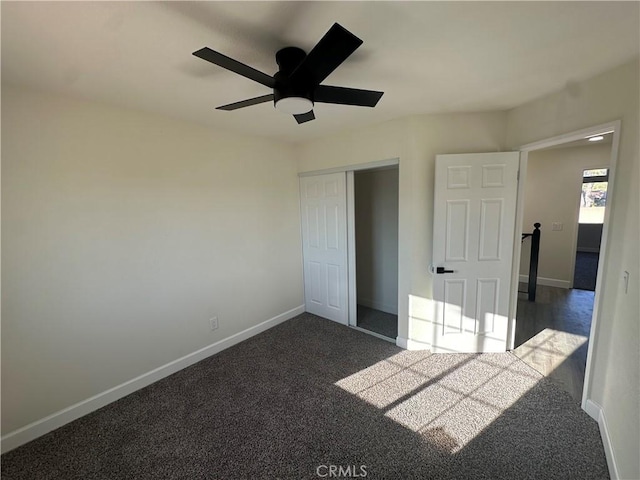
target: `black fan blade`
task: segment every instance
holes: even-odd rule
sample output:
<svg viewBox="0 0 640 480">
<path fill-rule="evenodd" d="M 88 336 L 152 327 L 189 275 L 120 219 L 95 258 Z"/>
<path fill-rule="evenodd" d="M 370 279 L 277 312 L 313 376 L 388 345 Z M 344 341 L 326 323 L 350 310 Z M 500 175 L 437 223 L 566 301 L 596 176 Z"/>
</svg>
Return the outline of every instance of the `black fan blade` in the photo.
<svg viewBox="0 0 640 480">
<path fill-rule="evenodd" d="M 275 95 L 271 94 L 261 96 L 249 99 L 217 107 L 215 109 L 230 111 L 245 107 L 246 107 L 263 103 L 270 101 L 273 101 Z"/>
<path fill-rule="evenodd" d="M 310 52 L 302 62 L 291 75 L 291 80 L 293 83 L 304 84 L 314 86 L 318 85 L 332 72 L 353 53 L 364 42 L 336 22 Z"/>
<path fill-rule="evenodd" d="M 329 103 L 360 106 L 374 107 L 385 92 L 331 86 L 321 85 L 315 89 L 313 101 L 323 103 Z"/>
<path fill-rule="evenodd" d="M 207 47 L 205 47 L 193 53 L 193 55 L 217 65 L 231 71 L 262 84 L 268 87 L 273 88 L 275 84 L 274 78 L 249 66 L 248 66 L 237 61 L 218 52 L 212 50 Z"/>
<path fill-rule="evenodd" d="M 313 110 L 303 114 L 293 115 L 296 120 L 298 124 L 301 124 L 315 119 L 315 116 Z"/>
</svg>

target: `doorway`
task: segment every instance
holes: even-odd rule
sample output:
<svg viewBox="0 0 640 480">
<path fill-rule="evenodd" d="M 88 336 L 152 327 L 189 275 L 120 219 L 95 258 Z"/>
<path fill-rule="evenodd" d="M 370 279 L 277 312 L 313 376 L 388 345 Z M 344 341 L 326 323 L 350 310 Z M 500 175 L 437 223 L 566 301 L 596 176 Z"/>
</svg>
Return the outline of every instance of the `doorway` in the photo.
<svg viewBox="0 0 640 480">
<path fill-rule="evenodd" d="M 399 170 L 398 165 L 353 172 L 353 220 L 352 224 L 355 237 L 355 287 L 356 313 L 351 325 L 394 341 L 398 334 L 398 224 Z"/>
<path fill-rule="evenodd" d="M 601 288 L 601 279 L 597 274 L 606 260 L 606 233 L 610 212 L 606 205 L 606 195 L 612 191 L 620 122 L 608 124 L 525 146 L 521 163 L 522 233 L 528 233 L 535 222 L 542 223 L 541 229 L 536 301 L 529 301 L 526 294 L 518 293 L 516 312 L 516 323 L 513 353 L 566 390 L 585 408 L 592 346 L 591 340 L 599 316 L 598 299 Z M 525 274 L 529 271 L 530 245 L 524 239 L 521 246 L 520 271 Z M 520 275 L 520 292 L 527 279 L 526 275 Z M 590 254 L 589 265 L 585 265 L 582 253 Z"/>
<path fill-rule="evenodd" d="M 581 174 L 582 188 L 580 194 L 580 205 L 577 228 L 578 228 L 575 266 L 573 276 L 573 288 L 582 290 L 595 291 L 598 263 L 600 253 L 602 230 L 606 208 L 608 192 L 608 175 L 610 169 L 606 166 L 601 168 L 586 168 Z M 597 141 L 605 144 L 610 142 L 611 133 Z M 608 158 L 603 158 L 603 165 L 608 165 Z M 605 151 L 602 156 L 607 156 Z"/>
<path fill-rule="evenodd" d="M 300 203 L 305 305 L 306 311 L 351 327 L 393 343 L 396 342 L 398 323 L 397 313 L 398 279 L 399 159 L 396 158 L 300 174 Z M 356 217 L 359 224 L 360 253 L 356 244 Z M 356 175 L 358 175 L 358 212 L 356 216 Z M 359 270 L 357 264 L 358 255 L 360 263 Z"/>
</svg>

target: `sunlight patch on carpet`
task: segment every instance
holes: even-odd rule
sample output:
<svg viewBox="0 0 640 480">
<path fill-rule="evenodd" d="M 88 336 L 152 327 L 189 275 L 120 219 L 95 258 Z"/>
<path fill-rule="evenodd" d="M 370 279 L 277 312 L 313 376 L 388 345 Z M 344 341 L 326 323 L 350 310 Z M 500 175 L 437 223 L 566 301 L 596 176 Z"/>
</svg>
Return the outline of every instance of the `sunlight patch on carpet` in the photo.
<svg viewBox="0 0 640 480">
<path fill-rule="evenodd" d="M 541 373 L 547 375 L 557 368 L 569 357 L 577 350 L 588 342 L 589 338 L 586 336 L 574 334 L 548 328 L 546 328 L 532 338 L 515 349 L 513 353 L 518 357 L 526 362 Z"/>
<path fill-rule="evenodd" d="M 411 358 L 411 352 L 405 351 L 377 363 L 363 370 L 338 381 L 336 385 L 379 409 L 384 416 L 434 442 L 443 450 L 449 453 L 458 452 L 481 433 L 540 381 L 541 377 L 526 366 L 517 358 L 509 353 L 487 354 L 438 354 L 420 358 Z"/>
</svg>

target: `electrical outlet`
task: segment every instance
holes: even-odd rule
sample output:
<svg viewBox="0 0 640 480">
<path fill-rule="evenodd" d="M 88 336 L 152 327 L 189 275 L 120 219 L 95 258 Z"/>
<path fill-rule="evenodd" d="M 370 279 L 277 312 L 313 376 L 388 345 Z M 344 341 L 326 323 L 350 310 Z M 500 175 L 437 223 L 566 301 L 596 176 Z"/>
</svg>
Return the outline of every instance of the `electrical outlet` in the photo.
<svg viewBox="0 0 640 480">
<path fill-rule="evenodd" d="M 219 317 L 215 316 L 211 318 L 210 319 L 210 326 L 212 331 L 217 330 L 219 325 L 218 322 L 218 318 Z"/>
<path fill-rule="evenodd" d="M 552 231 L 562 231 L 563 229 L 563 223 L 555 222 L 553 223 L 552 224 Z"/>
</svg>

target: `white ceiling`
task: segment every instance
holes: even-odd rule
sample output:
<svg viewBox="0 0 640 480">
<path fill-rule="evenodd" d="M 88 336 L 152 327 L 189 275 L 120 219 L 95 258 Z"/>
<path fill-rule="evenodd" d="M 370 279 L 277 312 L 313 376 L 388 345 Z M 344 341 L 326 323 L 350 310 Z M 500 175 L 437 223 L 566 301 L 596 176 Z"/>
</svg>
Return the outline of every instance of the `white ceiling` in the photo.
<svg viewBox="0 0 640 480">
<path fill-rule="evenodd" d="M 416 113 L 507 109 L 624 63 L 639 54 L 639 2 L 61 2 L 1 2 L 2 41 L 2 81 L 159 113 L 216 127 L 291 141 L 299 141 Z M 272 75 L 277 70 L 274 54 L 282 46 L 293 45 L 309 50 L 336 21 L 365 41 L 363 45 L 323 83 L 386 92 L 376 108 L 317 104 L 315 121 L 300 125 L 267 103 L 231 112 L 214 110 L 216 106 L 270 93 L 268 88 L 190 55 L 204 45 Z"/>
</svg>

